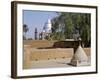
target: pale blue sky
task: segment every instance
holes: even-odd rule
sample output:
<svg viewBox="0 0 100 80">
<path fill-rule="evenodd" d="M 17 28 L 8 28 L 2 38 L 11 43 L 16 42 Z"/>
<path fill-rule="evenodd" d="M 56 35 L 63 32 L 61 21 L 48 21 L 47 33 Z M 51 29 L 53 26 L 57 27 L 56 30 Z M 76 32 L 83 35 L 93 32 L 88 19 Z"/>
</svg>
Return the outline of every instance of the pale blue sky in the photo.
<svg viewBox="0 0 100 80">
<path fill-rule="evenodd" d="M 40 11 L 28 10 L 24 10 L 23 13 L 23 24 L 24 24 L 28 25 L 29 29 L 29 31 L 27 33 L 27 38 L 31 38 L 30 37 L 34 39 L 34 31 L 36 27 L 39 33 L 40 32 L 41 32 L 45 23 L 46 23 L 48 19 L 51 19 L 57 16 L 57 13 L 56 12 L 52 12 Z"/>
</svg>

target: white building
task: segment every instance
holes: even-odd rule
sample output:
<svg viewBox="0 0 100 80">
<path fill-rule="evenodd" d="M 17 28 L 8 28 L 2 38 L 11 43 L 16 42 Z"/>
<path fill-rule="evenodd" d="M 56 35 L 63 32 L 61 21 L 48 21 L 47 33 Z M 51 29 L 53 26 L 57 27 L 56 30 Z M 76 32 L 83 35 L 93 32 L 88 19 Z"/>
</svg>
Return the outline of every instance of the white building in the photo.
<svg viewBox="0 0 100 80">
<path fill-rule="evenodd" d="M 39 37 L 43 40 L 45 40 L 45 37 L 49 37 L 50 32 L 51 34 L 52 23 L 51 25 L 51 20 L 49 18 L 46 23 L 45 23 L 42 31 L 39 36 L 41 36 Z"/>
<path fill-rule="evenodd" d="M 52 20 L 48 19 L 43 28 L 43 32 L 50 33 L 51 33 L 52 23 L 51 25 L 51 21 Z"/>
</svg>

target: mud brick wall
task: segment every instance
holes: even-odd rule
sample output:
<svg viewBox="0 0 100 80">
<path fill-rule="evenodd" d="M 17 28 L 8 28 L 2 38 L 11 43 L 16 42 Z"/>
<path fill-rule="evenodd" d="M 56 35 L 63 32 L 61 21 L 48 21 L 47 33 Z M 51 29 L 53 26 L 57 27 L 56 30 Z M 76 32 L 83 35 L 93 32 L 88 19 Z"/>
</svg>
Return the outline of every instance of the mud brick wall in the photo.
<svg viewBox="0 0 100 80">
<path fill-rule="evenodd" d="M 35 61 L 40 60 L 44 60 L 57 59 L 71 58 L 72 58 L 73 54 L 73 48 L 65 49 L 60 49 L 56 48 L 58 49 L 31 49 L 31 54 L 30 52 L 31 57 L 30 55 L 30 60 L 37 60 Z"/>
</svg>

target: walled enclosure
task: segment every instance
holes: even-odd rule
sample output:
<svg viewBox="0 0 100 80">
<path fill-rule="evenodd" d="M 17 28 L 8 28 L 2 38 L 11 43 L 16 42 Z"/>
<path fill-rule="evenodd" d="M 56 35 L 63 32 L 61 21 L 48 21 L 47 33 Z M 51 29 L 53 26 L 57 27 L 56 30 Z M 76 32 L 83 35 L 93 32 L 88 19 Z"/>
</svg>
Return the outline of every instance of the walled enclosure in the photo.
<svg viewBox="0 0 100 80">
<path fill-rule="evenodd" d="M 54 41 L 40 40 L 28 40 L 24 41 L 24 46 L 23 44 L 24 48 L 24 64 L 25 66 L 29 66 L 31 60 L 32 61 L 47 60 L 53 59 L 57 60 L 55 59 L 61 59 L 70 58 L 70 60 L 73 56 L 74 52 L 79 44 L 78 43 L 77 41 Z M 87 55 L 88 56 L 90 56 L 90 48 L 83 48 Z"/>
</svg>

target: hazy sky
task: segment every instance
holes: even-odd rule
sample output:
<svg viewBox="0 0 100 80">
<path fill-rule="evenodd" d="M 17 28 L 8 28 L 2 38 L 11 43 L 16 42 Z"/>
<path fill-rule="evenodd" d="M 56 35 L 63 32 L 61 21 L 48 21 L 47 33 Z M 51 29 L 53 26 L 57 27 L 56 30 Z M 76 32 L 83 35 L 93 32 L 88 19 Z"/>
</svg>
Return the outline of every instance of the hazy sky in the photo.
<svg viewBox="0 0 100 80">
<path fill-rule="evenodd" d="M 43 28 L 45 23 L 46 23 L 48 19 L 51 19 L 57 16 L 56 12 L 52 12 L 40 11 L 28 10 L 24 10 L 23 13 L 23 24 L 24 24 L 28 25 L 29 31 L 27 33 L 27 38 L 31 38 L 30 37 L 34 39 L 34 31 L 36 27 L 38 31 L 38 33 L 42 31 Z"/>
</svg>

